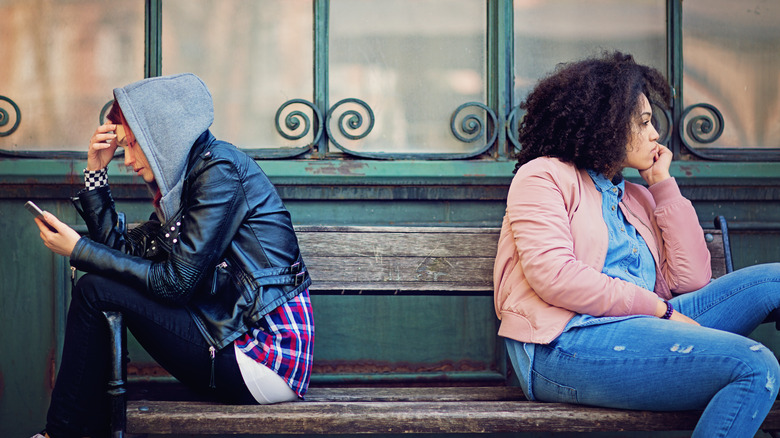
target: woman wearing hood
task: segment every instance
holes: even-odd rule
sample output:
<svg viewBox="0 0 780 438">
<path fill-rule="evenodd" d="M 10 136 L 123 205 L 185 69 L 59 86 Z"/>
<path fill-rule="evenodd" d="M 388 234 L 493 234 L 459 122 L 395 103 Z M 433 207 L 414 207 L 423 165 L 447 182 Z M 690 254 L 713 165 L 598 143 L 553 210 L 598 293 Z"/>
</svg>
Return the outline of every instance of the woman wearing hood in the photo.
<svg viewBox="0 0 780 438">
<path fill-rule="evenodd" d="M 62 360 L 48 413 L 46 435 L 53 438 L 107 435 L 109 415 L 94 415 L 107 409 L 105 389 L 108 380 L 109 338 L 102 311 L 122 311 L 128 329 L 154 359 L 180 381 L 218 400 L 230 403 L 275 403 L 303 398 L 309 384 L 314 328 L 308 290 L 311 281 L 301 257 L 290 216 L 273 185 L 255 162 L 233 145 L 216 139 L 208 129 L 213 121 L 213 103 L 206 85 L 192 73 L 147 79 L 114 90 L 114 103 L 105 123 L 96 130 L 90 142 L 84 189 L 72 201 L 88 226 L 89 235 L 83 237 L 46 211 L 43 218 L 58 231 L 53 233 L 38 219 L 42 240 L 52 251 L 70 258 L 71 267 L 87 273 L 74 286 L 68 315 Z M 107 179 L 107 168 L 118 146 L 124 149 L 124 161 L 146 182 L 154 199 L 155 211 L 147 222 L 127 231 L 123 213 L 116 212 Z"/>
</svg>

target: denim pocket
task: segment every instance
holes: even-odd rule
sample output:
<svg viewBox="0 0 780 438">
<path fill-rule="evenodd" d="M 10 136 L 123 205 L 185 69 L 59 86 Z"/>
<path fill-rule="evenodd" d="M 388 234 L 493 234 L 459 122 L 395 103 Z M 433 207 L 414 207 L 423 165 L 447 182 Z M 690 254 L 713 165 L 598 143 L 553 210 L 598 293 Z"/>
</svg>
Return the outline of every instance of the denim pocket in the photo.
<svg viewBox="0 0 780 438">
<path fill-rule="evenodd" d="M 576 389 L 555 382 L 543 376 L 532 369 L 531 374 L 532 376 L 531 389 L 533 393 L 534 399 L 547 402 L 574 403 L 578 403 L 577 398 L 577 393 Z"/>
</svg>

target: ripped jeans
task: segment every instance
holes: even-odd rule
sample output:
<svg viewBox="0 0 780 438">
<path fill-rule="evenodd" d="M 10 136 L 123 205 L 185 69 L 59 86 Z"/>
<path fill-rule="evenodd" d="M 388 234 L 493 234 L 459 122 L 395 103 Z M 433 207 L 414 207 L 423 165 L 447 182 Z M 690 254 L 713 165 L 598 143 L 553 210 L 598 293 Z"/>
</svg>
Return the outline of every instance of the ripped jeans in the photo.
<svg viewBox="0 0 780 438">
<path fill-rule="evenodd" d="M 693 437 L 753 437 L 777 398 L 780 370 L 775 355 L 763 345 L 746 337 L 775 309 L 780 307 L 780 263 L 748 267 L 719 278 L 698 291 L 678 296 L 671 300 L 675 309 L 700 323 L 702 327 L 653 317 L 639 317 L 569 329 L 550 344 L 535 345 L 528 385 L 531 398 L 536 400 L 640 410 L 704 410 L 694 432 Z M 516 370 L 523 343 L 507 339 L 509 355 Z"/>
</svg>

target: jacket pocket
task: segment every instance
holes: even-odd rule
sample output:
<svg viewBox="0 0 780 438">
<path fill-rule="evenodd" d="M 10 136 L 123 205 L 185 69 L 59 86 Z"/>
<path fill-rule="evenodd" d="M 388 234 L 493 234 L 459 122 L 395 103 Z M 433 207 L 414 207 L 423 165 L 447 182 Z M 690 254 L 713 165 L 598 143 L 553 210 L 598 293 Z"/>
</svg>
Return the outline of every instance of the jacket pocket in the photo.
<svg viewBox="0 0 780 438">
<path fill-rule="evenodd" d="M 211 287 L 209 291 L 210 296 L 219 296 L 220 301 L 224 301 L 225 305 L 229 305 L 233 307 L 247 307 L 253 301 L 256 294 L 253 292 L 254 288 L 251 282 L 246 275 L 243 275 L 239 268 L 232 262 L 227 259 L 224 259 L 215 266 L 212 278 Z"/>
<path fill-rule="evenodd" d="M 229 264 L 226 259 L 216 265 L 214 271 L 212 278 L 212 283 L 210 291 L 210 295 L 216 295 L 219 291 L 224 289 L 229 286 L 235 287 L 235 279 Z"/>
</svg>

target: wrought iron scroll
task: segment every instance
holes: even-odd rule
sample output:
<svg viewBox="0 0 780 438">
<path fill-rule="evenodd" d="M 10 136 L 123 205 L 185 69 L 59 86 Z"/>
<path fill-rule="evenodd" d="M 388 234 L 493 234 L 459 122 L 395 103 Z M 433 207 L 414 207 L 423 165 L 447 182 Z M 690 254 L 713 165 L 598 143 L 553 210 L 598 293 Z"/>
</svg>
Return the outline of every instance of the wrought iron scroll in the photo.
<svg viewBox="0 0 780 438">
<path fill-rule="evenodd" d="M 324 131 L 322 113 L 316 105 L 304 99 L 292 99 L 283 103 L 278 109 L 274 118 L 276 131 L 284 138 L 291 141 L 297 141 L 307 136 L 312 130 L 312 141 L 305 145 L 299 147 L 270 149 L 254 149 L 249 151 L 265 158 L 289 158 L 297 156 L 309 151 L 320 141 Z M 303 110 L 295 109 L 285 112 L 294 106 L 302 105 L 311 110 L 312 118 Z"/>
<path fill-rule="evenodd" d="M 524 115 L 524 113 L 518 117 L 518 114 L 522 111 L 519 106 L 515 106 L 509 114 L 507 118 L 506 128 L 507 130 L 507 137 L 510 143 L 515 151 L 519 151 L 521 147 L 518 137 L 520 123 Z"/>
<path fill-rule="evenodd" d="M 339 142 L 336 133 L 349 140 L 359 140 L 364 138 L 370 133 L 374 126 L 374 114 L 369 105 L 360 99 L 348 98 L 340 101 L 331 107 L 326 118 L 325 127 L 330 142 L 340 150 L 348 154 L 366 158 L 383 159 L 461 159 L 473 157 L 481 154 L 488 150 L 495 142 L 498 135 L 498 120 L 494 112 L 484 104 L 477 102 L 469 102 L 459 106 L 450 117 L 450 128 L 455 138 L 465 143 L 475 143 L 485 138 L 485 144 L 476 151 L 464 153 L 421 153 L 363 152 L 350 149 Z M 487 118 L 479 114 L 463 112 L 470 107 L 475 107 L 484 112 Z M 347 104 L 356 105 L 360 108 L 341 111 L 341 107 Z"/>
<path fill-rule="evenodd" d="M 453 134 L 457 139 L 463 142 L 473 143 L 485 137 L 486 139 L 484 146 L 477 151 L 467 155 L 472 156 L 478 155 L 484 152 L 493 145 L 498 135 L 497 122 L 497 118 L 494 112 L 487 106 L 478 102 L 469 102 L 459 106 L 454 112 L 451 117 L 450 127 Z M 461 135 L 458 131 L 458 125 L 457 121 L 462 111 L 469 107 L 477 107 L 484 111 L 489 117 L 490 125 L 481 116 L 472 113 L 463 117 L 459 125 L 461 131 L 469 137 Z M 490 132 L 490 137 L 488 140 L 485 132 Z"/>
<path fill-rule="evenodd" d="M 303 99 L 293 99 L 284 103 L 277 111 L 275 117 L 275 125 L 278 133 L 287 140 L 295 141 L 305 137 L 313 126 L 315 130 L 313 139 L 309 146 L 317 143 L 322 135 L 322 118 L 320 110 L 312 103 Z M 315 121 L 316 125 L 314 125 L 308 115 L 302 111 L 298 110 L 290 111 L 284 118 L 284 127 L 281 123 L 281 118 L 286 108 L 295 104 L 301 104 L 306 106 L 311 109 L 315 117 Z M 285 132 L 286 129 L 291 133 Z"/>
<path fill-rule="evenodd" d="M 498 122 L 495 113 L 488 107 L 482 103 L 474 102 L 465 103 L 457 108 L 452 115 L 450 121 L 450 127 L 453 134 L 458 140 L 467 143 L 475 143 L 485 138 L 485 144 L 476 151 L 465 153 L 415 153 L 367 152 L 351 150 L 337 140 L 342 137 L 352 141 L 362 139 L 369 135 L 374 126 L 375 118 L 372 110 L 368 104 L 361 100 L 354 98 L 347 98 L 338 102 L 330 108 L 326 117 L 326 131 L 330 142 L 340 150 L 348 154 L 361 157 L 379 159 L 463 159 L 473 157 L 483 153 L 495 143 L 498 133 Z M 467 107 L 476 107 L 487 115 L 487 119 L 480 114 L 464 113 Z M 351 109 L 343 110 L 342 106 L 348 104 L 357 105 L 358 109 Z"/>
<path fill-rule="evenodd" d="M 679 125 L 682 130 L 683 126 L 686 131 L 678 133 L 681 139 L 688 151 L 697 156 L 703 158 L 709 158 L 707 154 L 697 151 L 695 147 L 687 140 L 690 138 L 701 144 L 709 144 L 714 142 L 722 135 L 724 128 L 724 120 L 722 115 L 716 107 L 710 104 L 700 103 L 687 107 L 682 113 Z M 709 112 L 711 116 L 702 114 L 691 117 L 690 120 L 686 120 L 691 112 L 697 108 L 701 108 Z"/>
<path fill-rule="evenodd" d="M 14 133 L 18 128 L 20 124 L 21 120 L 21 112 L 18 106 L 14 101 L 7 97 L 0 95 L 0 101 L 4 101 L 9 103 L 12 107 L 15 114 L 14 118 L 15 120 L 12 126 L 5 131 L 5 127 L 9 124 L 11 120 L 11 116 L 7 110 L 1 107 L 0 108 L 0 137 L 8 136 Z"/>
<path fill-rule="evenodd" d="M 335 145 L 338 149 L 351 154 L 362 156 L 374 156 L 377 154 L 366 154 L 358 153 L 349 149 L 338 142 L 332 130 L 332 118 L 343 105 L 350 104 L 355 104 L 362 108 L 362 111 L 355 109 L 348 109 L 343 111 L 338 117 L 336 125 L 341 136 L 350 140 L 359 140 L 366 137 L 373 129 L 375 121 L 374 113 L 366 102 L 355 98 L 345 98 L 333 105 L 328 112 L 325 124 L 326 129 L 330 142 Z M 367 125 L 364 121 L 364 117 L 368 119 Z"/>
</svg>

